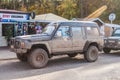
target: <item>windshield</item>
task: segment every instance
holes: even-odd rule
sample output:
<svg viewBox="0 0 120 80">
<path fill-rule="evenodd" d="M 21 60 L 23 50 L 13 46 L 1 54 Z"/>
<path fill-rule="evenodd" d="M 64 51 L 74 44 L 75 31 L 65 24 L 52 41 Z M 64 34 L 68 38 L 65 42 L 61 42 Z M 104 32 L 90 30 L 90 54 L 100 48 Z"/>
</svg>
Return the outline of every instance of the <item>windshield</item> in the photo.
<svg viewBox="0 0 120 80">
<path fill-rule="evenodd" d="M 118 29 L 114 31 L 112 35 L 113 36 L 120 36 L 120 29 Z"/>
<path fill-rule="evenodd" d="M 47 26 L 43 29 L 42 35 L 43 34 L 51 35 L 55 29 L 55 26 L 51 24 Z"/>
</svg>

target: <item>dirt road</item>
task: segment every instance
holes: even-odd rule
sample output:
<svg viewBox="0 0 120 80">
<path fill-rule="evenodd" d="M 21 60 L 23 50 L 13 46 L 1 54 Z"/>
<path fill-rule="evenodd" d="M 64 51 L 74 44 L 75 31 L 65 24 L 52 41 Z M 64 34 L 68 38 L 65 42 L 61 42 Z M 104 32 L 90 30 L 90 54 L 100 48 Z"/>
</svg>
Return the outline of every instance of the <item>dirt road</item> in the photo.
<svg viewBox="0 0 120 80">
<path fill-rule="evenodd" d="M 78 55 L 78 56 L 74 58 L 70 58 L 66 56 L 61 56 L 55 57 L 51 60 L 50 60 L 48 64 L 45 68 L 39 69 L 33 69 L 25 62 L 23 63 L 16 59 L 12 60 L 8 60 L 0 61 L 0 80 L 120 80 L 120 53 L 118 52 L 119 53 L 104 54 L 100 54 L 99 58 L 96 62 L 90 63 L 86 62 L 82 57 Z"/>
</svg>

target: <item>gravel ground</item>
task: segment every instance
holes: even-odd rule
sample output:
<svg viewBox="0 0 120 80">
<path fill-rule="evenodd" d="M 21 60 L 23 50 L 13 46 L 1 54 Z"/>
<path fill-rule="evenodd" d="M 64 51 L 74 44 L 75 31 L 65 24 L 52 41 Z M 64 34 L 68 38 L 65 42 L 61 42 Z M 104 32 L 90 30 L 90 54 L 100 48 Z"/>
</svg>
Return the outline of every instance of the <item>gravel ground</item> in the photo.
<svg viewBox="0 0 120 80">
<path fill-rule="evenodd" d="M 7 48 L 0 48 L 0 62 L 1 60 L 5 60 L 9 59 L 7 60 L 11 59 L 15 59 L 16 58 L 16 54 L 12 52 Z"/>
<path fill-rule="evenodd" d="M 114 53 L 108 54 L 100 54 L 99 58 L 96 62 L 90 63 L 86 62 L 81 55 L 78 55 L 78 56 L 74 58 L 70 58 L 66 56 L 60 56 L 54 57 L 51 59 L 46 67 L 41 69 L 33 69 L 26 63 L 28 62 L 21 62 L 18 60 L 17 59 L 13 60 L 6 60 L 0 61 L 0 80 L 120 80 L 120 53 L 118 52 Z"/>
</svg>

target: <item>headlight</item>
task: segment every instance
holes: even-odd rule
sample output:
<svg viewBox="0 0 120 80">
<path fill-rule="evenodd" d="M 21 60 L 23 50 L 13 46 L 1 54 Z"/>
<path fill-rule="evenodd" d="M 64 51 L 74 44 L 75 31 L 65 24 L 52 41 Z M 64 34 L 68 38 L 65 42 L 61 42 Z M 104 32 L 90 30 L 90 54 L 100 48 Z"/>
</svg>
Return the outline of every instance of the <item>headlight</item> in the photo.
<svg viewBox="0 0 120 80">
<path fill-rule="evenodd" d="M 24 48 L 25 47 L 25 43 L 23 42 L 21 42 L 21 48 Z"/>
</svg>

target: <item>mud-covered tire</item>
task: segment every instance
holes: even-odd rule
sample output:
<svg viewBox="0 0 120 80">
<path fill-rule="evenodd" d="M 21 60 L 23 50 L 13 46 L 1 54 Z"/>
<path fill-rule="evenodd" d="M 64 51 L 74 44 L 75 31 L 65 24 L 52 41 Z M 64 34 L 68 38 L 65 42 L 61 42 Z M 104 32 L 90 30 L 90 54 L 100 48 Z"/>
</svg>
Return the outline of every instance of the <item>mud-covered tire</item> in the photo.
<svg viewBox="0 0 120 80">
<path fill-rule="evenodd" d="M 33 68 L 37 68 L 36 69 L 45 67 L 48 62 L 49 59 L 48 56 L 47 52 L 43 49 L 39 48 L 40 49 L 35 49 L 32 51 L 31 52 L 28 57 L 28 62 Z"/>
<path fill-rule="evenodd" d="M 104 48 L 103 49 L 104 53 L 109 54 L 111 50 L 112 49 Z"/>
<path fill-rule="evenodd" d="M 73 53 L 75 54 L 66 54 L 70 57 L 74 57 L 77 56 L 77 53 Z"/>
<path fill-rule="evenodd" d="M 20 54 L 16 53 L 17 58 L 22 62 L 26 62 L 27 60 L 27 55 L 25 54 Z"/>
<path fill-rule="evenodd" d="M 98 48 L 95 46 L 90 46 L 86 52 L 84 53 L 84 57 L 87 62 L 95 62 L 98 58 Z"/>
</svg>

